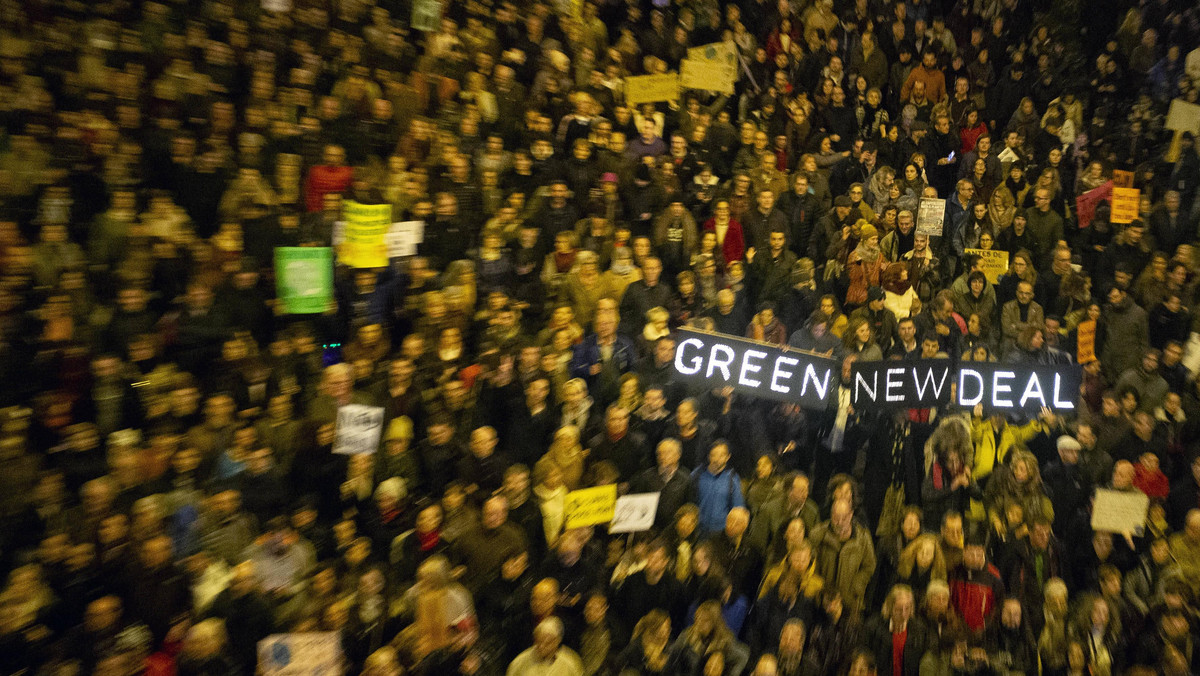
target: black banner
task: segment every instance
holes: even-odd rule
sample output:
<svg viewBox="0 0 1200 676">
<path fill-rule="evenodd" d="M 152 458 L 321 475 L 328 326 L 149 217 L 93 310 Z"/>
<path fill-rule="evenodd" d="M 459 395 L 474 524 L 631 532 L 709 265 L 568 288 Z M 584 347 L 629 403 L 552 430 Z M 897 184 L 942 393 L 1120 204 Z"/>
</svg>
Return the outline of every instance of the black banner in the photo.
<svg viewBox="0 0 1200 676">
<path fill-rule="evenodd" d="M 948 360 L 854 362 L 852 369 L 851 383 L 853 404 L 857 407 L 914 408 L 929 408 L 953 402 L 969 410 L 980 403 L 986 412 L 1020 411 L 1028 413 L 1047 408 L 1060 413 L 1075 412 L 1082 379 L 1081 367 L 1073 364 L 1038 366 L 984 362 L 961 362 L 956 367 Z"/>
<path fill-rule="evenodd" d="M 723 334 L 707 333 L 681 329 L 678 336 L 674 367 L 682 380 L 701 384 L 709 388 L 732 387 L 739 392 L 765 398 L 795 403 L 808 408 L 824 408 L 829 400 L 835 400 L 840 378 L 839 361 L 802 351 L 782 349 L 776 346 Z"/>
</svg>

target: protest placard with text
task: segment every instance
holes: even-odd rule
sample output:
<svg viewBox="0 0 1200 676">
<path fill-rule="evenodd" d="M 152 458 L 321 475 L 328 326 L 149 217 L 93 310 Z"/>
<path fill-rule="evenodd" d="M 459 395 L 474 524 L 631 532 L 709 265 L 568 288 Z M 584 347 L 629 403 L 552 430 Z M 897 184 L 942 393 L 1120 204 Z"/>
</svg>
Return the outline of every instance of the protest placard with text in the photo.
<svg viewBox="0 0 1200 676">
<path fill-rule="evenodd" d="M 378 450 L 383 426 L 385 410 L 381 407 L 375 407 L 357 404 L 350 404 L 339 408 L 337 412 L 336 433 L 333 453 L 350 455 L 363 454 L 373 454 Z"/>
<path fill-rule="evenodd" d="M 625 97 L 627 105 L 634 106 L 644 103 L 650 103 L 679 100 L 679 79 L 677 74 L 673 72 L 668 73 L 626 77 L 625 82 Z"/>
<path fill-rule="evenodd" d="M 283 312 L 287 314 L 311 314 L 324 312 L 328 307 L 333 295 L 332 272 L 332 249 L 325 247 L 276 247 L 275 252 L 275 269 L 277 297 Z"/>
<path fill-rule="evenodd" d="M 570 529 L 601 524 L 608 524 L 613 519 L 617 497 L 617 488 L 615 483 L 591 488 L 581 489 L 568 493 L 565 499 L 565 528 Z"/>
<path fill-rule="evenodd" d="M 1139 216 L 1140 190 L 1133 188 L 1120 188 L 1114 187 L 1112 193 L 1110 222 L 1120 224 L 1126 224 L 1136 220 Z"/>
</svg>

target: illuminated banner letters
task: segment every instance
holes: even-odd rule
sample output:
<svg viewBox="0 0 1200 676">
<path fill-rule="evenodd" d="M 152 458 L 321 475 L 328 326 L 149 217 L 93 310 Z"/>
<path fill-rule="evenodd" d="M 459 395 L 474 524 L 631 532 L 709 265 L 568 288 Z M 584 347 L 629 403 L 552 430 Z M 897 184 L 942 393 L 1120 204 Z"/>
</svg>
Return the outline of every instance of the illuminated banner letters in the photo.
<svg viewBox="0 0 1200 676">
<path fill-rule="evenodd" d="M 722 334 L 714 334 L 680 330 L 674 364 L 676 372 L 686 381 L 699 383 L 712 388 L 729 386 L 740 392 L 760 397 L 796 403 L 809 408 L 824 408 L 829 397 L 836 396 L 839 373 L 838 361 L 794 350 L 787 351 L 775 346 Z"/>
<path fill-rule="evenodd" d="M 1034 413 L 1045 407 L 1061 413 L 1075 411 L 1081 380 L 1081 369 L 1076 365 L 1037 366 L 975 362 L 960 362 L 956 368 L 949 360 L 923 360 L 919 361 L 890 361 L 856 362 L 852 368 L 852 402 L 856 407 L 927 408 L 948 404 L 952 400 L 961 407 L 969 409 L 980 403 L 987 412 L 1012 412 Z"/>
</svg>

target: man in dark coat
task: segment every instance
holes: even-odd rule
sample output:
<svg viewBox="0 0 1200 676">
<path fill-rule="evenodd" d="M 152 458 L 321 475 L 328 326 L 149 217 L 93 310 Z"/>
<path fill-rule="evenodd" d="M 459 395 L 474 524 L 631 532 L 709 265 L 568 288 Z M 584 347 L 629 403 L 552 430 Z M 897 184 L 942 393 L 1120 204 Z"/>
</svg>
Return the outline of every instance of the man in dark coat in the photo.
<svg viewBox="0 0 1200 676">
<path fill-rule="evenodd" d="M 655 520 L 656 527 L 664 529 L 673 522 L 677 510 L 684 505 L 698 503 L 698 494 L 696 486 L 689 474 L 679 468 L 682 449 L 680 442 L 673 438 L 666 438 L 659 442 L 656 450 L 657 462 L 655 467 L 643 471 L 635 477 L 630 486 L 631 493 L 660 493 Z"/>
<path fill-rule="evenodd" d="M 918 676 L 921 658 L 936 638 L 931 635 L 921 618 L 914 615 L 915 602 L 912 590 L 906 586 L 896 585 L 889 594 L 883 605 L 883 612 L 870 618 L 864 625 L 861 639 L 863 644 L 875 657 L 877 671 L 880 676 Z"/>
</svg>

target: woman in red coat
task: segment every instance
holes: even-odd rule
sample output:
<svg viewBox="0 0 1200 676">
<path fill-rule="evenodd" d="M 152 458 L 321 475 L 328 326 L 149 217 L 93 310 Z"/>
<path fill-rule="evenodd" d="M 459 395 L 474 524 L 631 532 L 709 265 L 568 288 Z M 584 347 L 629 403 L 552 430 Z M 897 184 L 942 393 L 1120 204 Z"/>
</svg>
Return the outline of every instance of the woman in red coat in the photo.
<svg viewBox="0 0 1200 676">
<path fill-rule="evenodd" d="M 721 199 L 716 202 L 714 210 L 714 216 L 706 221 L 703 227 L 707 231 L 712 231 L 716 233 L 718 245 L 722 250 L 725 260 L 729 262 L 742 259 L 745 251 L 745 245 L 742 226 L 737 220 L 731 219 L 729 201 Z"/>
</svg>

